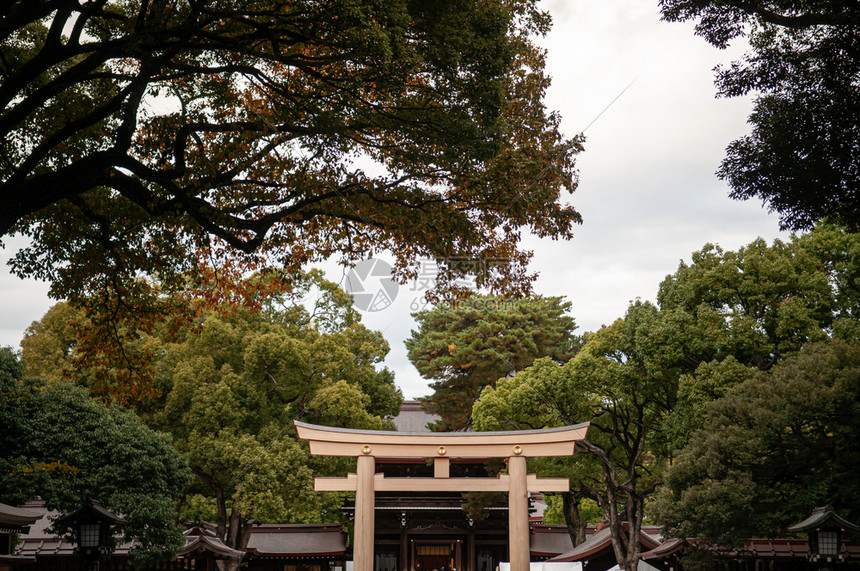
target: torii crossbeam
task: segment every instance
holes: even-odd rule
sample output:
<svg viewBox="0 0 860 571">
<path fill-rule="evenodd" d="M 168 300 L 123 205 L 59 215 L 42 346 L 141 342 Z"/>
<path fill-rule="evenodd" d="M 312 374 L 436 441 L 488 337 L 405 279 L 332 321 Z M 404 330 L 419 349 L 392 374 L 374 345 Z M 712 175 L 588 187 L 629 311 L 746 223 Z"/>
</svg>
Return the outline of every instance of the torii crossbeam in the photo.
<svg viewBox="0 0 860 571">
<path fill-rule="evenodd" d="M 299 437 L 308 441 L 313 455 L 352 456 L 357 458 L 357 472 L 344 478 L 315 478 L 316 491 L 356 491 L 355 524 L 354 571 L 373 571 L 374 551 L 375 491 L 474 491 L 507 492 L 509 504 L 509 549 L 512 571 L 529 571 L 528 491 L 561 492 L 569 490 L 569 480 L 565 478 L 538 478 L 533 474 L 526 474 L 526 457 L 567 456 L 574 454 L 575 441 L 584 439 L 589 423 L 550 429 L 494 432 L 454 432 L 412 433 L 334 428 L 295 421 Z M 375 458 L 432 458 L 434 462 L 434 478 L 387 478 L 382 474 L 375 474 Z M 450 478 L 450 458 L 508 458 L 508 473 L 496 478 Z"/>
</svg>

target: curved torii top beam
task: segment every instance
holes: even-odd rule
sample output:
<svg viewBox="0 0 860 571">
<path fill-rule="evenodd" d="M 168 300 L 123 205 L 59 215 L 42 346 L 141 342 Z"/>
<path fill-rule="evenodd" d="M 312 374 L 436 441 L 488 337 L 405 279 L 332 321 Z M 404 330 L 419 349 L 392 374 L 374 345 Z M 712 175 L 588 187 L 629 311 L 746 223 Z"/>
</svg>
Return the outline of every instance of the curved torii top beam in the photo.
<svg viewBox="0 0 860 571">
<path fill-rule="evenodd" d="M 432 432 L 428 433 L 349 429 L 323 426 L 294 421 L 299 437 L 309 442 L 311 453 L 315 455 L 347 456 L 358 457 L 366 456 L 398 458 L 479 458 L 520 456 L 525 457 L 568 456 L 573 454 L 575 442 L 584 439 L 589 426 L 588 422 L 569 426 L 535 430 L 480 432 Z"/>
</svg>

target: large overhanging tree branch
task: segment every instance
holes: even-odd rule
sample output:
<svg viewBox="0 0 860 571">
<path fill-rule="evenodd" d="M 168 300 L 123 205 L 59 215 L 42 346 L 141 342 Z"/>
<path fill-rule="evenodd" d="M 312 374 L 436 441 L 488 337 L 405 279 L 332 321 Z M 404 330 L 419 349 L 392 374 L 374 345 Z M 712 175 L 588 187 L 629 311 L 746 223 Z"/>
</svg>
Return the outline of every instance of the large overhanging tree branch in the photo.
<svg viewBox="0 0 860 571">
<path fill-rule="evenodd" d="M 729 97 L 756 93 L 755 107 L 749 119 L 753 132 L 729 144 L 727 156 L 717 174 L 730 184 L 732 199 L 761 199 L 770 210 L 779 212 L 783 229 L 807 229 L 822 219 L 857 229 L 860 218 L 860 91 L 860 4 L 855 0 L 725 0 L 659 0 L 663 16 L 668 21 L 696 20 L 696 33 L 721 49 L 737 37 L 748 36 L 750 49 L 743 60 L 716 69 L 718 94 Z"/>
<path fill-rule="evenodd" d="M 347 263 L 386 249 L 394 252 L 401 278 L 408 274 L 408 262 L 420 257 L 528 260 L 518 244 L 523 227 L 541 236 L 568 238 L 580 216 L 559 197 L 576 186 L 573 159 L 581 140 L 565 140 L 558 131 L 558 117 L 547 112 L 541 101 L 549 80 L 543 74 L 543 54 L 528 39 L 529 34 L 546 32 L 548 20 L 530 1 L 442 3 L 252 0 L 20 1 L 7 6 L 0 19 L 0 236 L 21 233 L 33 239 L 11 264 L 17 274 L 51 280 L 55 297 L 87 296 L 109 282 L 129 283 L 141 273 L 158 275 L 164 286 L 198 262 L 197 252 L 222 248 L 231 255 L 265 259 L 291 269 L 338 254 Z M 480 285 L 527 289 L 530 277 L 515 265 L 495 267 L 478 276 Z M 464 265 L 442 263 L 440 283 L 447 283 Z"/>
</svg>

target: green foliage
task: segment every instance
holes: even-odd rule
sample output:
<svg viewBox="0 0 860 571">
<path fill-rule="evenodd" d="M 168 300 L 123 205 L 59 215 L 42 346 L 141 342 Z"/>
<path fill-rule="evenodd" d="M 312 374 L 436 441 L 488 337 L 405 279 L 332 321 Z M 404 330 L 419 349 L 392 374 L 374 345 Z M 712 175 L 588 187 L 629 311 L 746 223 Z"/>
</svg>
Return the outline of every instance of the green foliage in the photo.
<svg viewBox="0 0 860 571">
<path fill-rule="evenodd" d="M 402 397 L 388 369 L 377 370 L 389 348 L 381 334 L 363 327 L 348 295 L 314 271 L 291 276 L 286 289 L 279 273 L 270 272 L 239 280 L 228 291 L 204 280 L 183 296 L 164 296 L 164 306 L 179 308 L 176 313 L 165 313 L 144 336 L 137 331 L 129 348 L 144 347 L 152 359 L 152 385 L 161 395 L 135 407 L 152 424 L 172 434 L 177 448 L 184 454 L 195 477 L 187 491 L 182 515 L 214 521 L 220 538 L 237 549 L 244 549 L 253 522 L 313 522 L 337 520 L 344 494 L 315 494 L 312 477 L 322 474 L 340 475 L 351 469 L 348 459 L 312 457 L 296 436 L 292 420 L 300 419 L 320 424 L 375 429 L 394 428 L 386 418 L 398 413 Z M 31 327 L 28 353 L 46 369 L 70 370 L 72 379 L 92 390 L 90 370 L 80 359 L 80 338 L 88 336 L 92 322 L 81 319 L 66 352 L 55 362 L 50 361 L 65 331 L 62 315 L 81 316 L 66 305 L 58 305 Z M 111 365 L 115 356 L 95 353 L 95 362 Z M 297 303 L 297 299 L 314 299 L 314 303 Z"/>
<path fill-rule="evenodd" d="M 544 494 L 544 499 L 547 505 L 547 507 L 543 514 L 543 523 L 547 524 L 564 525 L 567 523 L 564 512 L 564 502 L 562 496 L 558 494 Z M 582 499 L 579 505 L 579 514 L 582 519 L 590 525 L 597 525 L 603 520 L 603 512 L 595 501 L 590 499 Z"/>
<path fill-rule="evenodd" d="M 747 36 L 751 48 L 742 61 L 718 68 L 716 82 L 719 95 L 730 97 L 758 93 L 749 120 L 753 132 L 731 143 L 718 174 L 731 185 L 733 199 L 759 198 L 771 209 L 780 213 L 782 227 L 797 230 L 810 228 L 817 222 L 827 220 L 858 230 L 860 218 L 860 146 L 860 29 L 860 15 L 855 2 L 848 0 L 770 0 L 766 2 L 748 2 L 744 0 L 659 0 L 665 21 L 696 21 L 696 33 L 721 49 L 735 38 Z"/>
<path fill-rule="evenodd" d="M 858 328 L 858 255 L 860 251 L 860 236 L 834 227 L 822 226 L 803 236 L 793 236 L 788 243 L 776 239 L 770 247 L 761 238 L 731 253 L 710 244 L 692 255 L 692 265 L 682 263 L 677 271 L 662 282 L 658 294 L 662 314 L 675 314 L 673 320 L 681 327 L 670 335 L 688 340 L 682 354 L 691 369 L 678 379 L 678 400 L 664 427 L 669 449 L 682 449 L 692 432 L 704 424 L 707 404 L 754 375 L 756 370 L 768 370 L 809 343 L 835 337 L 854 339 Z"/>
<path fill-rule="evenodd" d="M 77 342 L 75 323 L 81 319 L 81 313 L 66 302 L 58 302 L 50 308 L 39 321 L 34 321 L 25 331 L 21 344 L 23 361 L 27 365 L 27 376 L 38 377 L 53 382 L 69 380 L 75 372 L 71 362 Z"/>
<path fill-rule="evenodd" d="M 573 157 L 580 149 L 581 139 L 566 140 L 559 131 L 560 118 L 543 107 L 547 85 L 543 53 L 529 38 L 547 32 L 550 18 L 532 0 L 446 3 L 366 0 L 246 0 L 185 3 L 132 1 L 87 3 L 65 0 L 36 4 L 20 0 L 6 6 L 0 42 L 0 237 L 16 231 L 32 238 L 32 243 L 13 259 L 15 273 L 50 281 L 56 298 L 83 299 L 108 292 L 136 302 L 139 275 L 157 276 L 164 287 L 182 289 L 187 270 L 227 259 L 240 263 L 280 265 L 293 273 L 306 264 L 335 256 L 352 263 L 385 249 L 397 256 L 399 277 L 407 276 L 409 263 L 423 257 L 438 259 L 443 290 L 467 270 L 453 259 L 518 261 L 495 272 L 478 267 L 478 282 L 491 288 L 524 291 L 533 278 L 521 270 L 530 254 L 519 247 L 521 227 L 542 236 L 569 237 L 581 216 L 560 197 L 576 187 Z"/>
<path fill-rule="evenodd" d="M 721 544 L 736 545 L 753 536 L 781 536 L 789 526 L 802 520 L 817 506 L 830 504 L 854 522 L 860 517 L 860 489 L 855 473 L 860 457 L 856 444 L 860 429 L 860 346 L 835 340 L 827 343 L 813 344 L 766 372 L 761 372 L 730 390 L 708 406 L 708 417 L 702 429 L 696 432 L 669 472 L 668 484 L 655 511 L 674 535 L 707 537 Z"/>
<path fill-rule="evenodd" d="M 180 514 L 183 519 L 190 521 L 205 521 L 212 522 L 217 520 L 218 516 L 218 507 L 214 497 L 208 497 L 198 493 L 187 495 L 184 501 Z"/>
<path fill-rule="evenodd" d="M 427 398 L 425 408 L 440 415 L 442 420 L 433 427 L 439 430 L 457 430 L 469 426 L 472 405 L 484 387 L 493 385 L 498 379 L 524 369 L 540 357 L 549 357 L 560 362 L 567 361 L 577 351 L 579 340 L 573 333 L 576 325 L 568 314 L 571 305 L 558 297 L 509 299 L 492 296 L 476 296 L 453 305 L 445 304 L 414 314 L 418 327 L 406 342 L 409 358 L 424 378 L 432 380 L 433 395 Z"/>
<path fill-rule="evenodd" d="M 631 305 L 625 317 L 589 336 L 581 351 L 562 366 L 546 358 L 510 379 L 502 379 L 493 387 L 486 387 L 472 410 L 477 429 L 536 428 L 591 421 L 587 439 L 578 446 L 579 453 L 568 459 L 541 460 L 532 466 L 543 475 L 565 475 L 571 479 L 571 517 L 565 517 L 569 527 L 576 518 L 581 529 L 587 521 L 575 506 L 586 496 L 597 503 L 611 528 L 617 560 L 627 568 L 637 562 L 640 548 L 639 537 L 646 501 L 659 485 L 662 465 L 658 452 L 665 449 L 666 437 L 661 433 L 662 423 L 674 406 L 679 375 L 687 369 L 683 339 L 671 335 L 674 314 L 663 314 L 651 304 L 638 302 Z"/>
<path fill-rule="evenodd" d="M 808 251 L 797 238 L 788 243 L 776 239 L 770 247 L 763 239 L 758 239 L 734 252 L 725 252 L 717 246 L 707 245 L 692 256 L 693 263 L 689 266 L 682 263 L 677 272 L 666 278 L 659 288 L 658 301 L 662 310 L 679 309 L 693 316 L 709 337 L 708 343 L 720 350 L 713 355 L 716 359 L 731 354 L 740 362 L 765 370 L 788 354 L 798 350 L 807 342 L 823 340 L 833 320 L 834 301 L 827 272 L 823 270 L 821 261 Z"/>
<path fill-rule="evenodd" d="M 175 511 L 190 474 L 186 461 L 173 447 L 169 436 L 149 429 L 131 412 L 116 406 L 107 407 L 90 399 L 86 390 L 67 383 L 46 384 L 42 381 L 22 378 L 23 367 L 7 347 L 0 354 L 0 451 L 0 502 L 19 504 L 37 495 L 45 499 L 48 506 L 68 513 L 79 508 L 91 499 L 97 499 L 127 520 L 123 537 L 139 542 L 131 554 L 139 562 L 169 559 L 184 544 L 181 531 L 175 521 Z"/>
<path fill-rule="evenodd" d="M 860 341 L 860 233 L 852 233 L 838 227 L 820 224 L 812 231 L 797 238 L 798 244 L 813 255 L 827 274 L 833 297 L 833 323 L 832 328 L 833 336 L 846 340 Z"/>
<path fill-rule="evenodd" d="M 827 391 L 813 384 L 775 394 L 761 379 L 803 375 L 819 369 L 823 378 L 852 360 L 846 356 L 825 360 L 814 343 L 834 339 L 855 339 L 858 311 L 858 236 L 833 227 L 821 227 L 806 235 L 768 244 L 759 239 L 733 253 L 708 244 L 660 285 L 658 306 L 636 301 L 623 318 L 588 336 L 582 349 L 564 365 L 545 359 L 512 377 L 484 389 L 472 412 L 479 430 L 546 427 L 591 420 L 588 436 L 573 459 L 542 460 L 529 465 L 543 475 L 570 476 L 572 494 L 562 495 L 565 520 L 573 534 L 575 518 L 582 526 L 582 497 L 596 500 L 611 528 L 617 561 L 632 569 L 638 556 L 638 535 L 647 504 L 663 483 L 670 465 L 676 501 L 683 493 L 683 514 L 671 520 L 663 499 L 655 514 L 670 527 L 681 518 L 683 534 L 701 533 L 707 523 L 707 533 L 730 530 L 739 538 L 754 530 L 769 529 L 772 534 L 790 524 L 788 511 L 800 518 L 811 510 L 811 500 L 830 501 L 838 491 L 850 499 L 856 496 L 848 463 L 857 461 L 853 452 L 843 453 L 851 436 L 841 436 L 841 443 L 825 439 L 820 454 L 805 453 L 803 440 L 775 430 L 771 446 L 782 443 L 780 472 L 787 482 L 756 480 L 758 469 L 777 472 L 748 431 L 756 419 L 775 415 L 771 408 L 793 393 L 798 407 L 805 398 L 816 410 L 813 421 L 833 436 L 851 412 L 846 407 L 851 398 L 827 396 Z M 743 386 L 758 401 L 738 404 Z M 798 408 L 793 408 L 784 418 L 802 419 Z M 799 366 L 803 359 L 818 359 L 818 365 Z M 721 453 L 726 466 L 719 469 L 716 455 Z M 790 460 L 799 455 L 808 457 L 796 465 Z M 728 471 L 724 479 L 710 469 Z M 716 425 L 719 414 L 731 419 Z M 824 482 L 815 484 L 807 472 Z M 779 493 L 767 495 L 772 486 Z"/>
<path fill-rule="evenodd" d="M 758 370 L 740 363 L 730 354 L 726 359 L 703 362 L 694 372 L 680 376 L 678 387 L 677 402 L 671 415 L 667 418 L 664 429 L 667 433 L 667 439 L 673 449 L 683 448 L 692 432 L 701 428 L 707 417 L 707 407 L 713 401 L 723 396 L 732 388 L 754 376 Z"/>
<path fill-rule="evenodd" d="M 375 429 L 392 428 L 383 418 L 397 414 L 402 397 L 389 370 L 376 371 L 389 348 L 380 333 L 365 328 L 349 305 L 350 300 L 320 281 L 323 299 L 320 314 L 273 297 L 258 312 L 245 307 L 233 307 L 230 313 L 210 311 L 203 314 L 203 320 L 176 335 L 173 343 L 165 340 L 157 366 L 158 383 L 165 388 L 164 406 L 154 413 L 154 422 L 174 435 L 177 447 L 186 454 L 196 477 L 185 512 L 196 517 L 214 517 L 221 539 L 240 550 L 248 540 L 251 522 L 272 523 L 317 522 L 337 515 L 343 495 L 314 493 L 313 476 L 348 471 L 348 459 L 312 457 L 304 444 L 298 440 L 292 421 L 299 419 L 325 425 Z"/>
</svg>

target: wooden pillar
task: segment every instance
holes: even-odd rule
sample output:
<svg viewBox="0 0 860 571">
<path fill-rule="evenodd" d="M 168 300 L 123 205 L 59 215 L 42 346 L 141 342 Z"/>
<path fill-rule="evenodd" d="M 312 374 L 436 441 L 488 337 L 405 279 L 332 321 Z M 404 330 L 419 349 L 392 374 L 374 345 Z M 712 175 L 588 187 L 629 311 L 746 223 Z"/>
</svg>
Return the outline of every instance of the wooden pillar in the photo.
<svg viewBox="0 0 860 571">
<path fill-rule="evenodd" d="M 374 475 L 375 471 L 375 457 L 367 455 L 357 457 L 357 484 L 355 504 L 355 519 L 354 571 L 374 571 L 375 507 Z"/>
<path fill-rule="evenodd" d="M 474 523 L 469 526 L 467 537 L 467 559 L 466 564 L 464 567 L 464 571 L 477 571 L 477 560 L 475 536 L 475 532 Z"/>
<path fill-rule="evenodd" d="M 412 571 L 409 563 L 408 546 L 408 536 L 406 526 L 401 526 L 400 535 L 400 541 L 398 563 L 398 571 Z"/>
<path fill-rule="evenodd" d="M 521 456 L 511 456 L 508 463 L 508 471 L 510 479 L 509 504 L 509 554 L 511 566 L 511 571 L 529 571 L 530 557 L 529 527 L 528 520 L 528 502 L 526 480 L 526 458 Z"/>
</svg>

